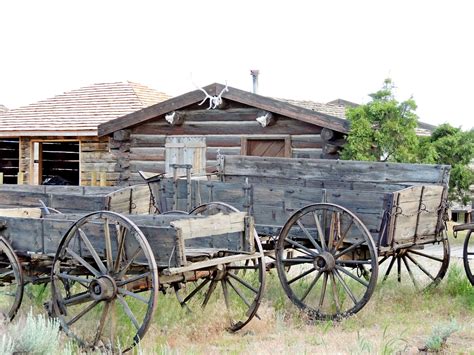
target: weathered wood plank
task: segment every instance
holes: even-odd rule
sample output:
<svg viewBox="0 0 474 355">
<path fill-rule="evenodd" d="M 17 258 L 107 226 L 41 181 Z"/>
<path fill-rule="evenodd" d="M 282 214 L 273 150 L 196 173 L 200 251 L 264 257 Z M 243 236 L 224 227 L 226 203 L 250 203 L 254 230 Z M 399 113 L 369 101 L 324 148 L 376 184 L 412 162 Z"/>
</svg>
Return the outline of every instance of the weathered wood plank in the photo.
<svg viewBox="0 0 474 355">
<path fill-rule="evenodd" d="M 181 235 L 184 240 L 189 239 L 204 237 L 215 235 L 219 235 L 237 232 L 243 232 L 245 229 L 244 219 L 247 214 L 244 212 L 236 212 L 225 215 L 221 213 L 207 217 L 203 219 L 184 219 L 171 222 L 170 225 L 181 230 Z"/>
<path fill-rule="evenodd" d="M 0 217 L 22 217 L 37 218 L 41 217 L 41 213 L 42 213 L 40 208 L 0 208 Z"/>
<path fill-rule="evenodd" d="M 239 176 L 255 176 L 276 177 L 288 179 L 312 179 L 328 181 L 335 179 L 346 182 L 376 182 L 413 184 L 418 183 L 427 183 L 440 184 L 447 183 L 447 174 L 450 167 L 443 165 L 384 163 L 345 161 L 334 161 L 310 159 L 267 158 L 260 157 L 225 156 L 223 177 L 234 175 Z"/>
</svg>

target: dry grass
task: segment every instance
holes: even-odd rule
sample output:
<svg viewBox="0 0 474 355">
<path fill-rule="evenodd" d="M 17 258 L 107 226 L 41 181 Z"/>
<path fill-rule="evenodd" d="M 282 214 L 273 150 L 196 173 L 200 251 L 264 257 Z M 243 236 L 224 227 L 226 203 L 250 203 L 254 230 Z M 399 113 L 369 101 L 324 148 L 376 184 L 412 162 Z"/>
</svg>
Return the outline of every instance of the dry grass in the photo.
<svg viewBox="0 0 474 355">
<path fill-rule="evenodd" d="M 417 293 L 412 289 L 400 288 L 396 283 L 379 285 L 368 304 L 358 314 L 339 322 L 322 322 L 310 324 L 286 298 L 281 289 L 275 272 L 269 273 L 265 300 L 258 313 L 262 320 L 255 319 L 244 329 L 236 333 L 229 333 L 224 330 L 225 321 L 220 315 L 220 310 L 215 307 L 204 313 L 188 315 L 183 312 L 173 295 L 162 296 L 159 301 L 157 313 L 153 324 L 140 345 L 133 352 L 144 354 L 260 354 L 289 353 L 297 354 L 322 353 L 331 354 L 335 353 L 352 354 L 374 353 L 389 354 L 398 352 L 407 353 L 417 353 L 426 346 L 437 330 L 442 329 L 455 322 L 456 328 L 442 345 L 441 350 L 447 353 L 474 354 L 474 288 L 469 285 L 459 262 L 453 259 L 450 273 L 438 288 L 427 293 Z M 41 301 L 38 295 L 32 292 L 33 301 L 26 297 L 22 312 L 27 312 L 31 305 L 38 313 L 42 312 Z M 75 349 L 66 343 L 70 341 L 62 337 L 62 348 Z M 8 332 L 8 328 L 2 332 Z"/>
</svg>

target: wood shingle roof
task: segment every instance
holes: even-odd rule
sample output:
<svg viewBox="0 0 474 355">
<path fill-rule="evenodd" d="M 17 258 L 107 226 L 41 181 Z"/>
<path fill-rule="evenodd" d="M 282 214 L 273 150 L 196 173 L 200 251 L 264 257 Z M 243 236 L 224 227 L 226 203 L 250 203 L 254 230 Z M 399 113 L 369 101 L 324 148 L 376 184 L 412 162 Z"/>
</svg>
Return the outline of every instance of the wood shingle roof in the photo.
<svg viewBox="0 0 474 355">
<path fill-rule="evenodd" d="M 0 137 L 27 136 L 96 136 L 98 126 L 102 123 L 128 114 L 168 99 L 168 95 L 136 83 L 127 81 L 125 82 L 102 83 L 76 89 L 57 96 L 22 107 L 0 113 Z"/>
</svg>

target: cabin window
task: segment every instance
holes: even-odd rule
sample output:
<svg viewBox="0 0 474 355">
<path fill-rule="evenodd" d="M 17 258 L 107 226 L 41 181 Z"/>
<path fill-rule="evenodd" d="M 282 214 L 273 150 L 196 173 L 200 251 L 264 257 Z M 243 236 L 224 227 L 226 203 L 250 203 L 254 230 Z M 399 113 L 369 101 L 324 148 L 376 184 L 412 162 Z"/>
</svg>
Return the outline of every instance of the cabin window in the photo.
<svg viewBox="0 0 474 355">
<path fill-rule="evenodd" d="M 261 137 L 246 137 L 242 138 L 242 142 L 241 149 L 242 155 L 252 156 L 271 157 L 291 157 L 291 141 L 289 136 L 279 137 L 267 137 L 263 136 Z"/>
<path fill-rule="evenodd" d="M 19 138 L 4 138 L 0 140 L 0 183 L 11 184 L 16 184 L 19 170 Z"/>
<path fill-rule="evenodd" d="M 195 175 L 204 175 L 206 170 L 206 142 L 205 137 L 193 137 L 171 136 L 166 138 L 165 148 L 166 150 L 166 158 L 165 165 L 167 174 L 173 174 L 172 164 L 188 164 L 192 165 L 191 173 Z M 178 169 L 178 175 L 186 175 L 186 169 Z"/>
<path fill-rule="evenodd" d="M 56 185 L 79 185 L 80 177 L 79 141 L 36 141 L 32 143 L 32 183 L 39 185 L 43 184 Z"/>
</svg>

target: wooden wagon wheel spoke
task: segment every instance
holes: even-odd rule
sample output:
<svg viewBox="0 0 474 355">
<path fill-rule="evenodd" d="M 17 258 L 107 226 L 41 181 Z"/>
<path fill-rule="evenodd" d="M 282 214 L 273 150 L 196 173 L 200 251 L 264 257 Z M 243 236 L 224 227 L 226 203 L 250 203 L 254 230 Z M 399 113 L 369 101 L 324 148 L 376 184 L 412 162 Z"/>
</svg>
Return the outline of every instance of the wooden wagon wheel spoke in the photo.
<svg viewBox="0 0 474 355">
<path fill-rule="evenodd" d="M 345 281 L 344 280 L 337 269 L 335 269 L 334 272 L 335 277 L 337 278 L 343 287 L 346 292 L 349 296 L 355 305 L 357 304 L 357 300 L 356 298 Z"/>
<path fill-rule="evenodd" d="M 201 305 L 202 308 L 205 308 L 207 305 L 211 296 L 215 289 L 217 285 L 218 281 L 214 279 L 213 279 L 206 292 L 205 295 L 204 299 Z"/>
<path fill-rule="evenodd" d="M 135 251 L 122 269 L 117 271 L 118 275 L 117 277 L 119 278 L 123 278 L 123 277 L 135 261 L 138 256 L 143 252 L 143 249 L 140 247 L 138 247 Z"/>
<path fill-rule="evenodd" d="M 124 280 L 119 281 L 116 283 L 118 287 L 120 287 L 139 280 L 151 276 L 151 272 L 149 270 L 148 272 L 133 276 L 128 278 Z"/>
<path fill-rule="evenodd" d="M 354 244 L 353 244 L 345 249 L 344 249 L 341 251 L 336 253 L 334 256 L 335 259 L 339 259 L 342 256 L 356 249 L 365 243 L 364 242 L 363 240 L 358 242 Z"/>
<path fill-rule="evenodd" d="M 210 279 L 204 279 L 192 292 L 187 295 L 184 299 L 180 300 L 180 304 L 183 306 L 199 292 L 205 285 L 211 281 Z M 179 295 L 177 292 L 178 298 L 179 300 Z"/>
<path fill-rule="evenodd" d="M 408 254 L 407 253 L 407 258 L 413 263 L 425 274 L 432 280 L 435 281 L 436 279 L 436 277 L 434 276 L 421 265 L 414 259 Z"/>
<path fill-rule="evenodd" d="M 341 305 L 338 294 L 337 287 L 335 279 L 334 274 L 332 271 L 329 275 L 331 280 L 333 295 L 334 300 L 337 314 L 338 313 L 340 313 L 341 307 Z"/>
<path fill-rule="evenodd" d="M 118 288 L 117 290 L 119 294 L 126 296 L 128 296 L 136 299 L 142 302 L 147 304 L 149 300 L 144 297 L 140 296 L 138 293 L 132 292 L 126 289 L 122 288 Z"/>
<path fill-rule="evenodd" d="M 350 211 L 338 205 L 327 203 L 320 203 L 307 206 L 293 214 L 287 221 L 281 231 L 276 244 L 276 261 L 279 278 L 285 292 L 292 302 L 314 319 L 337 319 L 357 312 L 366 304 L 374 290 L 378 272 L 377 251 L 371 235 L 361 221 Z M 314 244 L 307 234 L 313 235 L 316 229 L 321 244 L 320 249 L 314 248 Z M 296 235 L 293 228 L 298 228 L 302 229 L 307 238 L 307 242 Z M 300 254 L 293 258 L 285 257 L 290 246 Z M 363 270 L 360 277 L 353 274 L 352 270 Z M 287 265 L 296 265 L 288 270 Z"/>
<path fill-rule="evenodd" d="M 82 240 L 88 249 L 102 274 L 106 274 L 107 273 L 107 269 L 100 258 L 92 244 L 89 239 L 83 231 L 82 231 L 79 227 L 78 232 Z"/>
<path fill-rule="evenodd" d="M 337 266 L 336 265 L 336 269 L 341 272 L 342 272 L 351 278 L 364 286 L 368 288 L 369 287 L 369 283 L 363 279 L 360 278 L 353 274 L 349 271 L 341 267 Z"/>
<path fill-rule="evenodd" d="M 303 232 L 311 242 L 312 244 L 318 252 L 322 252 L 325 248 L 324 244 L 324 237 L 320 237 L 321 241 L 321 244 L 323 244 L 323 247 L 319 246 L 316 241 L 310 233 L 298 219 L 297 223 Z M 311 256 L 314 253 L 310 253 Z"/>
<path fill-rule="evenodd" d="M 138 227 L 131 220 L 115 212 L 102 211 L 89 214 L 75 222 L 61 240 L 52 265 L 51 279 L 52 295 L 52 314 L 57 317 L 63 330 L 78 341 L 81 346 L 94 347 L 101 341 L 110 352 L 128 351 L 143 337 L 151 323 L 156 304 L 159 287 L 156 263 L 146 238 Z M 126 322 L 117 328 L 115 322 L 118 317 Z M 97 324 L 96 333 L 90 331 L 90 324 Z"/>
<path fill-rule="evenodd" d="M 227 280 L 227 282 L 231 287 L 234 291 L 240 298 L 245 304 L 246 306 L 250 308 L 251 306 L 251 304 L 250 303 L 242 293 L 240 289 L 229 280 Z"/>
<path fill-rule="evenodd" d="M 319 270 L 317 274 L 315 277 L 312 282 L 301 297 L 301 301 L 305 301 L 304 300 L 309 294 L 316 284 L 319 279 L 323 273 L 320 271 Z M 324 273 L 325 277 L 327 277 L 326 273 L 325 275 Z"/>
<path fill-rule="evenodd" d="M 406 269 L 407 269 L 409 275 L 413 283 L 415 288 L 418 290 L 419 290 L 419 286 L 418 285 L 411 269 L 407 261 L 407 258 L 404 256 L 402 256 L 402 259 Z"/>
<path fill-rule="evenodd" d="M 288 284 L 291 284 L 296 281 L 304 277 L 313 272 L 317 270 L 313 267 L 312 268 L 304 272 L 293 278 L 289 280 L 288 279 Z"/>
<path fill-rule="evenodd" d="M 440 262 L 443 262 L 444 260 L 445 259 L 441 258 L 430 255 L 423 253 L 420 252 L 416 250 L 412 250 L 408 249 L 407 252 L 408 253 L 410 253 L 418 255 L 423 257 L 426 258 Z"/>
<path fill-rule="evenodd" d="M 69 297 L 68 297 L 63 300 L 63 304 L 66 305 L 73 305 L 80 304 L 86 302 L 92 301 L 93 300 L 89 292 L 82 292 Z"/>
<path fill-rule="evenodd" d="M 391 261 L 389 265 L 388 269 L 387 269 L 383 279 L 384 282 L 388 277 L 394 264 L 396 260 L 396 257 L 392 257 Z"/>
<path fill-rule="evenodd" d="M 0 261 L 2 265 L 2 271 L 0 275 L 0 316 L 3 316 L 6 320 L 11 321 L 15 316 L 21 304 L 24 290 L 23 275 L 21 265 L 13 249 L 8 241 L 1 236 L 0 237 Z"/>
<path fill-rule="evenodd" d="M 80 283 L 84 286 L 89 284 L 92 280 L 93 279 L 90 279 L 73 275 L 71 275 L 67 273 L 59 273 L 58 276 L 62 279 L 64 279 L 72 281 L 76 281 Z"/>
<path fill-rule="evenodd" d="M 328 274 L 326 273 L 324 273 L 322 288 L 319 300 L 317 311 L 319 311 L 323 306 L 327 288 Z"/>
<path fill-rule="evenodd" d="M 300 257 L 294 257 L 296 258 L 291 258 L 281 259 L 281 262 L 285 264 L 286 265 L 294 265 L 304 263 L 312 263 L 313 261 L 313 259 Z"/>
<path fill-rule="evenodd" d="M 71 249 L 66 247 L 65 250 L 71 256 L 88 270 L 94 275 L 94 276 L 99 277 L 100 275 L 99 271 L 96 269 L 89 263 L 80 256 L 75 252 Z"/>
<path fill-rule="evenodd" d="M 125 239 L 127 231 L 126 229 L 119 225 L 116 225 L 118 243 L 117 252 L 117 256 L 114 265 L 114 272 L 118 274 L 120 267 L 122 260 L 125 247 Z"/>
<path fill-rule="evenodd" d="M 293 246 L 293 248 L 309 256 L 315 257 L 314 256 L 318 255 L 318 254 L 314 252 L 314 251 L 304 246 L 300 243 L 288 238 L 286 238 L 285 241 Z"/>
<path fill-rule="evenodd" d="M 138 321 L 130 308 L 128 304 L 125 300 L 121 295 L 117 295 L 117 299 L 124 309 L 125 312 L 128 317 L 137 330 L 141 329 L 140 328 L 140 325 Z"/>
<path fill-rule="evenodd" d="M 103 226 L 104 230 L 105 248 L 106 259 L 107 267 L 107 271 L 111 273 L 114 269 L 113 259 L 112 254 L 112 245 L 110 233 L 109 222 L 108 218 L 104 218 L 104 222 Z"/>
<path fill-rule="evenodd" d="M 92 303 L 82 310 L 70 320 L 66 322 L 67 327 L 72 325 L 89 312 L 100 302 L 96 300 L 95 299 Z"/>
<path fill-rule="evenodd" d="M 111 307 L 111 301 L 109 301 L 105 303 L 105 305 L 96 331 L 96 335 L 95 338 L 93 342 L 93 346 L 97 345 L 104 330 L 104 328 L 109 311 Z"/>
<path fill-rule="evenodd" d="M 320 222 L 319 217 L 316 212 L 313 212 L 312 214 L 313 216 L 320 241 L 321 242 L 322 250 L 325 250 L 329 248 L 326 246 L 325 235 L 322 230 L 322 228 Z M 299 222 L 298 220 L 297 222 Z"/>
<path fill-rule="evenodd" d="M 236 275 L 232 273 L 229 273 L 228 276 L 234 279 L 247 288 L 252 291 L 256 294 L 260 293 L 259 292 L 259 290 L 251 285 L 247 282 Z"/>
</svg>

